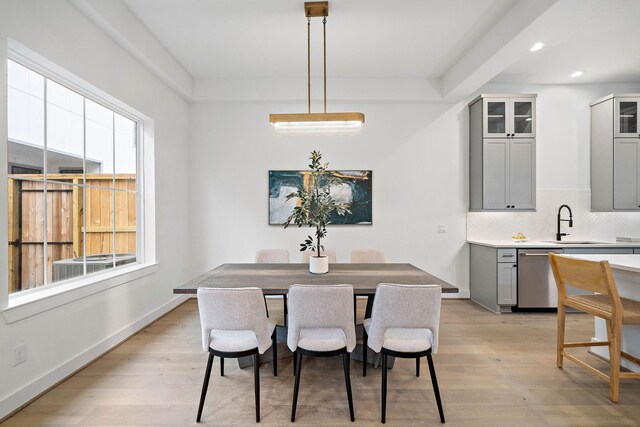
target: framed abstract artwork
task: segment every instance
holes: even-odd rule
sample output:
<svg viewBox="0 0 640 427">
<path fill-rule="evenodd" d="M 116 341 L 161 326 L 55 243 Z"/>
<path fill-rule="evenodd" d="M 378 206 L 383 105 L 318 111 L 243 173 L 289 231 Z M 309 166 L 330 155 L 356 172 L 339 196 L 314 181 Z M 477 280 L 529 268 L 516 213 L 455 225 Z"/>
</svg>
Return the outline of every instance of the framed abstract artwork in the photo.
<svg viewBox="0 0 640 427">
<path fill-rule="evenodd" d="M 328 172 L 332 175 L 338 177 L 342 180 L 342 184 L 331 188 L 331 195 L 337 200 L 349 203 L 351 213 L 343 216 L 333 213 L 330 219 L 330 224 L 351 224 L 372 225 L 372 170 L 337 170 Z M 275 170 L 269 172 L 269 225 L 283 225 L 298 202 L 297 197 L 286 201 L 287 195 L 300 189 L 305 189 L 309 182 L 310 171 Z"/>
</svg>

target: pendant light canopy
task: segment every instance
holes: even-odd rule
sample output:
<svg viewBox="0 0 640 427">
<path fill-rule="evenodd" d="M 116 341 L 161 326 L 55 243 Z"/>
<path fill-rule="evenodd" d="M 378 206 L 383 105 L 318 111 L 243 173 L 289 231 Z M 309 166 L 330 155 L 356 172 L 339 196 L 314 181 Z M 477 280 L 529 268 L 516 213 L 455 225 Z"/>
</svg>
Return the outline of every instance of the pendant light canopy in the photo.
<svg viewBox="0 0 640 427">
<path fill-rule="evenodd" d="M 326 105 L 326 18 L 328 15 L 328 2 L 307 2 L 304 4 L 305 8 L 305 14 L 307 18 L 307 32 L 308 38 L 307 43 L 308 53 L 307 57 L 308 85 L 307 96 L 308 94 L 308 113 L 277 114 L 269 114 L 269 123 L 278 131 L 283 132 L 320 132 L 327 131 L 331 132 L 342 131 L 356 131 L 360 129 L 365 121 L 364 114 L 359 112 L 345 112 L 327 113 Z M 310 26 L 312 17 L 323 17 L 323 45 L 324 55 L 323 60 L 324 70 L 323 74 L 324 86 L 323 113 L 311 113 L 310 55 Z"/>
</svg>

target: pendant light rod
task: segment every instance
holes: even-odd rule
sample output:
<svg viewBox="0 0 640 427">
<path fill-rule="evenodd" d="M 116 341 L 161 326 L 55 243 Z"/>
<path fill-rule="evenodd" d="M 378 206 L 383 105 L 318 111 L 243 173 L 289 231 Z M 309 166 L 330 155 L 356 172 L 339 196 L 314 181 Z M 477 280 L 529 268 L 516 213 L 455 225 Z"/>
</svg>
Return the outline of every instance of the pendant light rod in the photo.
<svg viewBox="0 0 640 427">
<path fill-rule="evenodd" d="M 305 2 L 304 6 L 307 22 L 307 113 L 269 114 L 269 122 L 278 132 L 328 132 L 357 131 L 363 126 L 365 119 L 364 114 L 360 112 L 343 112 L 327 113 L 327 69 L 326 24 L 328 13 L 328 1 L 317 1 L 313 2 Z M 310 50 L 311 46 L 310 37 L 310 25 L 312 17 L 323 17 L 323 113 L 311 113 L 311 69 Z"/>
<path fill-rule="evenodd" d="M 308 39 L 307 47 L 308 49 L 308 59 L 307 63 L 308 67 L 308 83 L 308 112 L 310 115 L 311 111 L 311 94 L 310 73 L 311 69 L 310 58 L 310 26 L 311 20 L 310 16 L 307 17 L 308 21 L 307 27 Z"/>
<path fill-rule="evenodd" d="M 324 16 L 323 21 L 323 51 L 324 49 L 323 56 L 323 64 L 324 68 L 323 71 L 324 89 L 324 93 L 323 106 L 324 112 L 326 115 L 326 100 L 327 96 L 326 71 L 326 51 L 327 53 L 326 46 L 326 16 Z"/>
</svg>

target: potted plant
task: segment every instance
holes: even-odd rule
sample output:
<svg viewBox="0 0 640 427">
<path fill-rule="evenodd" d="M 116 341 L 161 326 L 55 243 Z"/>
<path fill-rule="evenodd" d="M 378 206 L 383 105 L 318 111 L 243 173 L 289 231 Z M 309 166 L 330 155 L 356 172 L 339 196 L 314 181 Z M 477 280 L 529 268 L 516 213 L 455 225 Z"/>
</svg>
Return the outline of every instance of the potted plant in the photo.
<svg viewBox="0 0 640 427">
<path fill-rule="evenodd" d="M 284 224 L 284 228 L 288 227 L 292 222 L 300 227 L 304 225 L 315 228 L 315 237 L 309 235 L 301 245 L 301 252 L 308 250 L 316 251 L 316 255 L 310 257 L 310 272 L 316 274 L 324 274 L 328 272 L 328 259 L 326 255 L 321 255 L 324 248 L 321 242 L 327 235 L 326 226 L 332 213 L 336 212 L 339 216 L 349 212 L 349 203 L 339 202 L 331 196 L 331 187 L 342 184 L 342 179 L 331 175 L 328 169 L 328 163 L 321 163 L 322 155 L 319 151 L 312 151 L 310 158 L 310 166 L 309 180 L 303 188 L 286 196 L 286 201 L 297 197 L 298 202 Z"/>
</svg>

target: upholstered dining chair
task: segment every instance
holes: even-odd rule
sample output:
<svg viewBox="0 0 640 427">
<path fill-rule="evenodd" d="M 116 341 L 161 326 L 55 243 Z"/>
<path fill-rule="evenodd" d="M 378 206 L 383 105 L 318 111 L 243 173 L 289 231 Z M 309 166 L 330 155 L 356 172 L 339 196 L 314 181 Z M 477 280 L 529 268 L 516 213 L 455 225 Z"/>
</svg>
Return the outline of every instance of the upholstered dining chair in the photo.
<svg viewBox="0 0 640 427">
<path fill-rule="evenodd" d="M 640 372 L 621 372 L 620 367 L 621 356 L 637 364 L 639 359 L 621 350 L 622 325 L 640 325 L 640 302 L 620 297 L 616 285 L 611 269 L 607 261 L 591 261 L 575 259 L 550 253 L 549 258 L 558 289 L 557 334 L 557 364 L 558 368 L 563 368 L 563 358 L 566 358 L 585 368 L 590 372 L 608 381 L 610 385 L 610 400 L 616 403 L 619 399 L 619 383 L 621 378 L 633 378 L 640 379 Z M 604 319 L 606 323 L 608 342 L 564 342 L 566 306 Z M 610 376 L 574 356 L 566 352 L 565 348 L 588 347 L 608 345 L 610 358 Z M 567 285 L 592 293 L 588 295 L 567 295 Z"/>
<path fill-rule="evenodd" d="M 376 249 L 363 248 L 365 249 L 359 249 L 351 251 L 351 263 L 386 263 L 387 259 L 383 251 Z"/>
<path fill-rule="evenodd" d="M 373 304 L 371 318 L 364 320 L 364 329 L 363 360 L 367 360 L 367 347 L 382 354 L 382 389 L 381 422 L 386 423 L 386 412 L 388 361 L 388 356 L 403 358 L 416 358 L 416 376 L 419 376 L 420 357 L 426 357 L 427 359 L 441 423 L 445 421 L 434 364 L 432 358 L 432 353 L 437 352 L 441 298 L 441 287 L 437 285 L 412 285 L 390 284 L 383 283 L 377 287 Z M 366 363 L 363 363 L 363 376 L 366 376 Z"/>
<path fill-rule="evenodd" d="M 224 358 L 235 358 L 253 355 L 254 367 L 254 378 L 256 422 L 260 422 L 260 404 L 259 363 L 258 356 L 273 346 L 273 374 L 277 377 L 277 352 L 275 326 L 267 317 L 261 289 L 256 287 L 246 288 L 198 288 L 197 296 L 201 325 L 203 350 L 209 354 L 196 422 L 200 422 L 214 358 L 215 355 L 223 362 Z M 223 367 L 221 363 L 221 375 L 223 375 Z"/>
<path fill-rule="evenodd" d="M 328 261 L 330 264 L 334 264 L 337 262 L 337 258 L 336 251 L 331 249 L 326 249 L 328 250 L 321 251 L 321 255 L 325 255 L 328 257 Z M 314 251 L 305 251 L 304 253 L 303 251 L 302 262 L 304 263 L 308 263 L 310 259 L 310 257 L 315 255 L 317 253 Z"/>
<path fill-rule="evenodd" d="M 352 311 L 353 287 L 349 285 L 292 285 L 289 289 L 289 323 L 287 341 L 288 347 L 294 352 L 295 376 L 291 421 L 295 420 L 303 356 L 321 357 L 342 356 L 344 373 L 350 416 L 351 421 L 355 421 L 354 414 L 350 376 L 350 354 L 356 346 L 356 337 Z"/>
<path fill-rule="evenodd" d="M 257 263 L 289 263 L 289 252 L 284 249 L 263 249 L 258 251 L 257 250 L 255 261 Z"/>
<path fill-rule="evenodd" d="M 351 263 L 384 263 L 388 262 L 387 258 L 384 253 L 384 252 L 378 249 L 366 248 L 361 249 L 356 249 L 351 252 Z M 354 298 L 354 310 L 357 314 L 357 299 L 366 300 L 372 296 L 359 296 Z M 363 363 L 367 363 L 365 358 Z"/>
<path fill-rule="evenodd" d="M 259 264 L 265 264 L 272 263 L 281 264 L 290 262 L 289 252 L 284 249 L 263 249 L 256 252 L 255 262 Z M 282 296 L 283 302 L 284 318 L 283 323 L 286 328 L 287 324 L 287 298 L 286 294 Z M 265 299 L 265 305 L 266 303 L 266 297 Z M 267 313 L 268 316 L 268 310 Z"/>
</svg>

